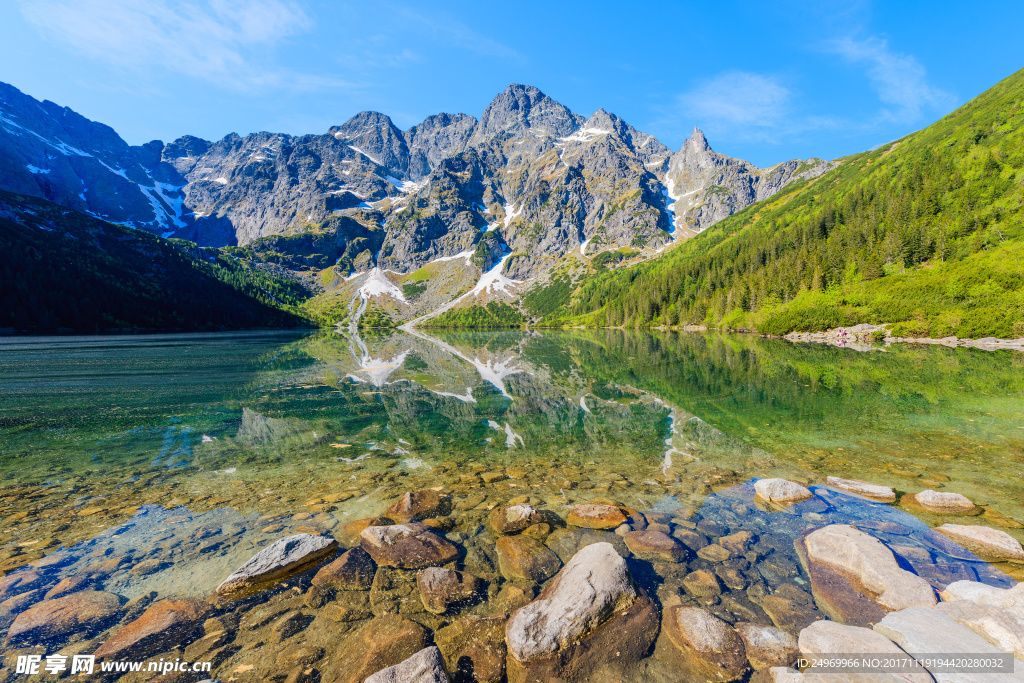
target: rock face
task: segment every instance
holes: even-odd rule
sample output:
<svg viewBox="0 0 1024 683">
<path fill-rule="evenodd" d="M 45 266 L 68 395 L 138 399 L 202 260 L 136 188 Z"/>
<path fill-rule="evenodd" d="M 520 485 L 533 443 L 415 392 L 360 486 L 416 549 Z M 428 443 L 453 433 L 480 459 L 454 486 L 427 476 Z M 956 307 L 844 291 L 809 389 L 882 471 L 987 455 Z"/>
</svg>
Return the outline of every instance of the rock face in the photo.
<svg viewBox="0 0 1024 683">
<path fill-rule="evenodd" d="M 893 503 L 896 499 L 896 495 L 893 489 L 889 487 L 856 480 L 845 479 L 837 477 L 829 476 L 826 481 L 827 485 L 836 488 L 860 495 L 875 501 L 885 503 Z"/>
<path fill-rule="evenodd" d="M 399 500 L 387 509 L 385 516 L 399 523 L 406 523 L 413 520 L 447 514 L 450 510 L 450 502 L 435 491 L 429 489 L 405 493 Z"/>
<path fill-rule="evenodd" d="M 120 611 L 121 601 L 118 596 L 110 593 L 97 591 L 80 591 L 57 599 L 40 602 L 18 615 L 9 629 L 7 639 L 10 644 L 38 645 L 62 639 L 74 633 L 95 631 L 110 621 Z"/>
<path fill-rule="evenodd" d="M 929 583 L 919 576 L 900 568 L 894 555 L 881 541 L 849 525 L 832 525 L 815 530 L 802 538 L 809 562 L 830 568 L 851 581 L 852 585 L 887 610 L 898 610 L 914 606 L 933 606 L 936 602 L 935 594 Z"/>
<path fill-rule="evenodd" d="M 431 567 L 423 570 L 417 575 L 417 582 L 424 607 L 430 612 L 437 614 L 443 614 L 452 606 L 474 599 L 482 584 L 478 578 L 468 573 L 442 568 Z"/>
<path fill-rule="evenodd" d="M 579 527 L 604 530 L 611 530 L 626 522 L 627 517 L 618 507 L 602 504 L 585 503 L 572 506 L 567 517 L 568 524 Z"/>
<path fill-rule="evenodd" d="M 736 623 L 735 630 L 743 641 L 745 654 L 751 666 L 755 669 L 764 669 L 774 667 L 789 667 L 795 662 L 800 653 L 797 640 L 790 634 L 780 629 L 746 622 Z"/>
<path fill-rule="evenodd" d="M 100 646 L 95 654 L 98 659 L 118 660 L 123 659 L 141 659 L 179 644 L 206 619 L 212 609 L 210 604 L 203 600 L 187 599 L 183 600 L 163 600 L 153 605 L 140 617 L 117 632 Z"/>
<path fill-rule="evenodd" d="M 647 529 L 642 531 L 631 531 L 624 535 L 625 542 L 630 551 L 638 558 L 654 562 L 680 562 L 684 560 L 688 553 L 687 547 L 675 539 L 661 531 Z"/>
<path fill-rule="evenodd" d="M 297 136 L 264 132 L 209 141 L 186 135 L 172 142 L 129 146 L 113 130 L 49 102 L 39 102 L 8 85 L 0 84 L 0 146 L 7 161 L 0 176 L 0 189 L 43 197 L 64 206 L 163 235 L 190 239 L 202 245 L 240 244 L 283 256 L 295 271 L 307 267 L 367 270 L 375 266 L 409 273 L 433 259 L 478 250 L 484 271 L 497 263 L 506 247 L 515 254 L 503 265 L 503 274 L 518 281 L 544 273 L 563 258 L 584 259 L 622 247 L 657 249 L 679 235 L 691 234 L 800 178 L 815 176 L 831 167 L 823 162 L 790 161 L 765 171 L 713 152 L 699 131 L 676 153 L 602 108 L 586 120 L 532 86 L 513 84 L 495 97 L 480 117 L 440 113 L 403 132 L 383 113 L 365 111 L 322 133 Z"/>
<path fill-rule="evenodd" d="M 783 504 L 798 502 L 813 497 L 813 493 L 809 489 L 789 480 L 774 478 L 769 479 L 760 479 L 753 484 L 758 497 L 769 502 Z"/>
<path fill-rule="evenodd" d="M 584 681 L 593 669 L 605 663 L 635 661 L 646 654 L 657 633 L 657 607 L 635 585 L 624 561 L 609 543 L 598 543 L 584 547 L 574 556 L 533 602 L 515 612 L 506 625 L 506 641 L 509 649 L 508 674 L 511 683 L 559 678 Z"/>
<path fill-rule="evenodd" d="M 311 581 L 313 585 L 336 590 L 369 590 L 372 584 L 376 567 L 374 562 L 368 553 L 360 548 L 354 548 L 347 551 L 333 561 L 321 567 Z"/>
<path fill-rule="evenodd" d="M 497 539 L 496 548 L 501 573 L 508 580 L 524 580 L 534 582 L 541 582 L 555 575 L 562 564 L 557 555 L 536 539 L 524 536 L 507 536 Z"/>
<path fill-rule="evenodd" d="M 958 514 L 975 512 L 975 504 L 961 494 L 948 492 L 941 492 L 926 490 L 913 495 L 915 502 L 927 511 L 940 514 Z"/>
<path fill-rule="evenodd" d="M 366 678 L 365 683 L 448 683 L 449 679 L 438 648 L 433 645 L 422 650 L 400 663 L 382 670 Z"/>
<path fill-rule="evenodd" d="M 225 579 L 216 590 L 217 594 L 226 597 L 237 597 L 311 568 L 336 551 L 337 542 L 329 537 L 306 534 L 299 534 L 280 539 L 258 553 Z"/>
<path fill-rule="evenodd" d="M 335 663 L 335 680 L 341 683 L 363 683 L 369 676 L 384 669 L 401 663 L 427 647 L 428 633 L 423 626 L 398 615 L 388 614 L 373 619 L 344 641 L 339 650 L 340 656 Z"/>
<path fill-rule="evenodd" d="M 360 534 L 361 546 L 373 559 L 379 565 L 407 569 L 416 569 L 425 567 L 442 565 L 455 559 L 457 555 L 457 548 L 446 540 L 432 533 L 428 527 L 420 523 L 411 523 L 398 525 L 366 527 Z"/>
<path fill-rule="evenodd" d="M 731 626 L 708 612 L 699 608 L 676 605 L 665 610 L 662 621 L 662 635 L 659 639 L 655 655 L 666 662 L 679 666 L 704 680 L 715 681 L 735 681 L 743 676 L 748 667 L 743 640 Z"/>
<path fill-rule="evenodd" d="M 1018 541 L 1004 531 L 982 526 L 972 525 L 943 524 L 935 529 L 982 558 L 991 561 L 999 561 L 1024 562 L 1024 549 Z"/>
</svg>

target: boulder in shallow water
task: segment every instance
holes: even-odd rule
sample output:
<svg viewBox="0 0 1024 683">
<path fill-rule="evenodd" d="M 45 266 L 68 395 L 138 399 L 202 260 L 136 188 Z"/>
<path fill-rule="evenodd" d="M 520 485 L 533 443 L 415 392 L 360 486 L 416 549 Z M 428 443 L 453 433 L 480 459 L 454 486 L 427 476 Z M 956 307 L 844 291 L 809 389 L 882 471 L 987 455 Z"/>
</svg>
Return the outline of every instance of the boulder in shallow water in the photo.
<svg viewBox="0 0 1024 683">
<path fill-rule="evenodd" d="M 337 543 L 334 539 L 324 536 L 305 534 L 299 534 L 280 539 L 255 555 L 224 580 L 216 590 L 217 595 L 228 597 L 239 597 L 312 568 L 336 551 Z"/>
<path fill-rule="evenodd" d="M 105 641 L 95 653 L 98 659 L 118 660 L 125 659 L 142 659 L 159 652 L 170 649 L 182 643 L 211 612 L 211 605 L 204 600 L 192 599 L 162 600 L 149 607 L 139 618 L 126 625 Z"/>
<path fill-rule="evenodd" d="M 878 539 L 848 525 L 830 525 L 816 530 L 802 537 L 808 560 L 812 564 L 824 565 L 850 580 L 852 585 L 884 608 L 891 611 L 914 606 L 932 606 L 937 602 L 934 591 L 925 579 L 901 568 L 892 552 Z"/>
<path fill-rule="evenodd" d="M 402 662 L 382 670 L 366 678 L 365 683 L 448 683 L 449 679 L 438 648 L 434 646 L 430 646 L 421 650 Z"/>
<path fill-rule="evenodd" d="M 942 600 L 946 602 L 961 600 L 969 600 L 982 605 L 989 605 L 1005 609 L 1017 609 L 1024 610 L 1024 583 L 1019 583 L 1008 589 L 994 587 L 975 581 L 964 580 L 951 583 L 941 592 Z"/>
<path fill-rule="evenodd" d="M 658 631 L 658 608 L 634 583 L 625 562 L 610 544 L 598 543 L 584 547 L 574 556 L 533 602 L 515 612 L 506 624 L 506 642 L 508 646 L 508 676 L 510 683 L 557 679 L 585 681 L 595 669 L 606 664 L 635 662 L 646 655 Z"/>
<path fill-rule="evenodd" d="M 940 514 L 968 514 L 978 512 L 973 502 L 961 494 L 950 492 L 941 492 L 930 490 L 926 490 L 912 495 L 914 503 L 929 512 Z"/>
<path fill-rule="evenodd" d="M 40 602 L 18 615 L 8 632 L 8 642 L 14 645 L 42 645 L 55 640 L 60 640 L 78 632 L 95 632 L 113 620 L 121 608 L 120 597 L 112 593 L 97 591 L 80 591 L 63 597 Z"/>
<path fill-rule="evenodd" d="M 745 622 L 740 622 L 734 627 L 737 633 L 743 641 L 745 653 L 748 661 L 754 669 L 764 669 L 774 667 L 787 667 L 793 665 L 800 654 L 796 637 L 778 628 Z"/>
<path fill-rule="evenodd" d="M 808 658 L 820 658 L 841 657 L 845 655 L 873 655 L 881 658 L 890 657 L 905 657 L 904 651 L 885 636 L 870 629 L 839 624 L 831 621 L 818 621 L 804 629 L 799 633 L 798 646 L 801 654 Z M 824 682 L 832 680 L 905 681 L 912 683 L 934 683 L 932 678 L 923 668 L 915 671 L 902 672 L 897 675 L 873 674 L 877 678 L 867 678 L 870 674 L 856 674 L 866 678 L 856 678 L 841 674 L 808 672 L 805 676 L 805 680 L 815 675 L 814 680 Z"/>
<path fill-rule="evenodd" d="M 982 605 L 966 600 L 960 600 L 952 602 L 940 602 L 935 609 L 978 634 L 1003 651 L 1013 653 L 1017 659 L 1024 660 L 1024 610 L 1014 609 L 1004 609 L 988 605 Z"/>
<path fill-rule="evenodd" d="M 429 527 L 420 523 L 411 523 L 387 526 L 369 526 L 360 533 L 360 545 L 373 559 L 379 565 L 407 569 L 414 569 L 442 565 L 455 559 L 458 553 L 456 547 L 445 539 L 431 532 Z"/>
<path fill-rule="evenodd" d="M 795 482 L 779 478 L 758 479 L 754 484 L 756 496 L 771 503 L 785 504 L 795 503 L 813 497 L 813 493 L 809 489 Z"/>
<path fill-rule="evenodd" d="M 562 564 L 557 555 L 542 543 L 534 538 L 523 536 L 504 536 L 497 539 L 496 550 L 501 573 L 508 580 L 524 580 L 538 583 L 546 580 L 557 573 Z"/>
<path fill-rule="evenodd" d="M 1024 549 L 1019 541 L 1003 531 L 984 526 L 972 525 L 942 524 L 934 530 L 942 533 L 951 539 L 987 561 L 999 561 L 1024 562 Z"/>
<path fill-rule="evenodd" d="M 405 523 L 418 519 L 446 515 L 451 511 L 451 504 L 449 498 L 429 489 L 406 493 L 386 510 L 383 515 L 399 523 Z"/>
<path fill-rule="evenodd" d="M 646 529 L 647 530 L 626 532 L 623 537 L 628 548 L 637 558 L 653 562 L 660 562 L 677 563 L 685 560 L 689 551 L 687 547 L 677 540 L 661 531 Z"/>
<path fill-rule="evenodd" d="M 880 622 L 874 626 L 874 630 L 890 639 L 908 653 L 915 656 L 939 653 L 945 656 L 970 655 L 983 657 L 1003 654 L 1003 650 L 993 645 L 984 638 L 938 610 L 921 607 L 912 607 L 889 614 Z M 974 681 L 999 680 L 991 674 L 979 674 L 971 675 L 962 673 L 952 677 L 943 677 L 939 680 Z M 1005 680 L 1022 680 L 1009 677 Z"/>
<path fill-rule="evenodd" d="M 830 476 L 825 480 L 828 486 L 856 494 L 877 502 L 888 503 L 893 503 L 896 499 L 896 494 L 892 487 L 884 486 L 861 481 Z"/>
<path fill-rule="evenodd" d="M 385 614 L 370 621 L 340 644 L 334 665 L 335 671 L 327 679 L 342 683 L 363 683 L 369 676 L 386 668 L 399 664 L 428 646 L 428 631 L 422 625 L 395 614 Z"/>
<path fill-rule="evenodd" d="M 467 573 L 439 567 L 430 567 L 420 571 L 417 577 L 417 582 L 423 604 L 427 611 L 437 614 L 443 614 L 452 607 L 472 600 L 480 590 L 481 582 L 477 577 Z"/>
<path fill-rule="evenodd" d="M 367 590 L 371 588 L 376 569 L 376 565 L 368 553 L 360 548 L 354 548 L 347 551 L 331 562 L 321 567 L 311 581 L 312 585 L 335 590 Z"/>
<path fill-rule="evenodd" d="M 710 613 L 700 608 L 676 605 L 665 609 L 662 620 L 662 632 L 656 647 L 655 656 L 665 662 L 679 667 L 704 680 L 725 682 L 739 680 L 749 668 L 743 640 L 733 627 Z"/>
<path fill-rule="evenodd" d="M 567 519 L 568 524 L 579 527 L 603 530 L 610 530 L 614 529 L 627 521 L 627 515 L 619 508 L 612 505 L 593 503 L 582 503 L 571 506 Z"/>
<path fill-rule="evenodd" d="M 503 506 L 494 509 L 489 516 L 489 524 L 494 531 L 501 535 L 515 534 L 525 530 L 532 525 L 547 521 L 542 512 L 532 505 L 525 503 L 515 505 Z"/>
</svg>

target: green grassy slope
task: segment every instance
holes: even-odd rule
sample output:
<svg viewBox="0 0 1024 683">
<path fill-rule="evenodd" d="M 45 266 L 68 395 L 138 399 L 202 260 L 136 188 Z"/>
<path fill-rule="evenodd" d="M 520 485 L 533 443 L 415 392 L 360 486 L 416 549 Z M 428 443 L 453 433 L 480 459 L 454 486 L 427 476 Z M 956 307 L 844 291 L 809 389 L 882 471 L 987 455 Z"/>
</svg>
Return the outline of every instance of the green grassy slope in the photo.
<svg viewBox="0 0 1024 683">
<path fill-rule="evenodd" d="M 265 274 L 238 259 L 212 249 L 197 249 L 193 243 L 162 239 L 146 232 L 108 223 L 37 198 L 0 192 L 0 330 L 35 332 L 60 331 L 95 332 L 117 329 L 152 330 L 212 330 L 305 325 L 307 321 L 292 310 L 306 295 L 295 283 Z"/>
<path fill-rule="evenodd" d="M 777 334 L 861 323 L 896 323 L 892 331 L 901 336 L 1024 337 L 1024 69 L 1012 75 L 942 120 L 893 144 L 844 159 L 837 169 L 813 181 L 800 183 L 721 222 L 660 258 L 633 267 L 597 274 L 584 281 L 568 303 L 545 317 L 544 324 L 623 325 L 633 326 L 699 324 Z"/>
</svg>

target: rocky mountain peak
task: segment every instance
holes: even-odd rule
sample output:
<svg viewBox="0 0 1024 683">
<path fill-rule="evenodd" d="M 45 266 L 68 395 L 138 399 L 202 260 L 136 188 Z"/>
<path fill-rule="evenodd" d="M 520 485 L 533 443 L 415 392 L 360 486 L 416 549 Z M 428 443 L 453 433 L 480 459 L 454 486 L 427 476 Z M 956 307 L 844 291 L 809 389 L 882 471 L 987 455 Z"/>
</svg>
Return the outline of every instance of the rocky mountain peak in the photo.
<svg viewBox="0 0 1024 683">
<path fill-rule="evenodd" d="M 521 84 L 511 84 L 491 102 L 484 111 L 473 138 L 474 142 L 482 141 L 506 132 L 515 134 L 526 129 L 532 129 L 558 137 L 570 135 L 581 127 L 584 120 L 563 105 L 552 99 L 535 87 Z"/>
<path fill-rule="evenodd" d="M 377 165 L 385 167 L 403 176 L 408 169 L 409 151 L 404 136 L 387 115 L 373 111 L 364 111 L 357 114 L 340 126 L 331 127 L 327 132 L 338 140 L 348 144 L 353 150 L 361 154 Z"/>
<path fill-rule="evenodd" d="M 684 147 L 689 148 L 689 151 L 698 152 L 708 152 L 713 151 L 710 146 L 703 132 L 697 127 L 695 127 L 689 139 L 684 143 Z"/>
</svg>

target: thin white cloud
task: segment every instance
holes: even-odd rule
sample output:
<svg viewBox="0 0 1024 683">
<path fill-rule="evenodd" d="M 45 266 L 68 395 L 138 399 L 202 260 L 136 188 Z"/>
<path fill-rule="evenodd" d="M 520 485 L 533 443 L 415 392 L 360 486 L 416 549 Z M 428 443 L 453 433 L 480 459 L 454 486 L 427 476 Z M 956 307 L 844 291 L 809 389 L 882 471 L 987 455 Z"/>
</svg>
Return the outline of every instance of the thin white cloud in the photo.
<svg viewBox="0 0 1024 683">
<path fill-rule="evenodd" d="M 827 46 L 828 50 L 843 57 L 851 63 L 867 65 L 867 75 L 881 102 L 887 106 L 882 109 L 881 117 L 892 121 L 909 123 L 919 121 L 925 110 L 941 110 L 951 108 L 957 102 L 954 96 L 929 84 L 924 67 L 913 56 L 896 53 L 890 49 L 886 40 L 875 37 L 859 40 L 847 37 L 832 42 Z"/>
<path fill-rule="evenodd" d="M 416 30 L 437 42 L 449 44 L 480 56 L 490 57 L 519 62 L 524 61 L 522 56 L 514 49 L 471 28 L 459 21 L 449 17 L 441 17 L 435 12 L 431 15 L 426 15 L 404 6 L 393 6 L 394 14 Z"/>
<path fill-rule="evenodd" d="M 678 98 L 679 105 L 698 121 L 716 122 L 732 126 L 760 128 L 773 127 L 785 115 L 790 99 L 790 91 L 780 83 L 776 77 L 741 71 L 728 71 L 700 82 L 692 89 Z"/>
<path fill-rule="evenodd" d="M 146 71 L 156 67 L 206 80 L 234 89 L 281 87 L 298 90 L 313 90 L 346 84 L 336 78 L 296 72 L 269 64 L 265 56 L 267 49 L 288 38 L 309 30 L 312 23 L 300 5 L 286 0 L 168 0 L 149 2 L 130 0 L 21 0 L 22 15 L 45 36 L 81 55 L 122 70 Z"/>
</svg>

